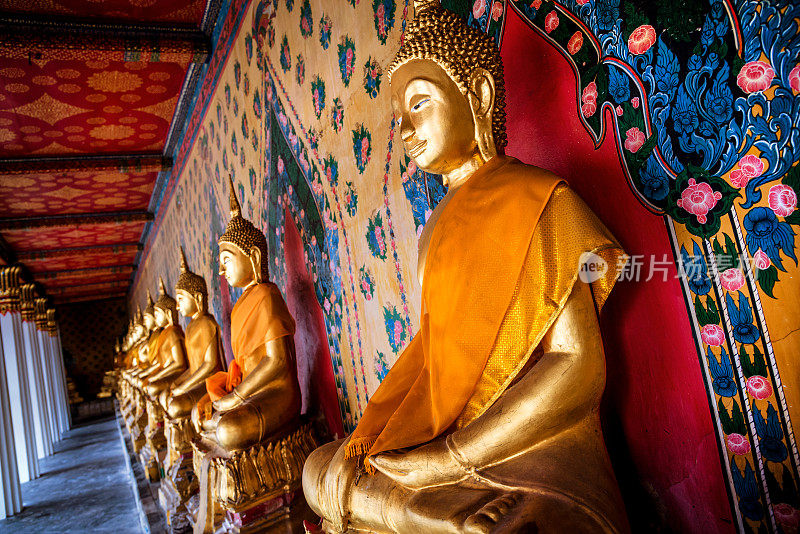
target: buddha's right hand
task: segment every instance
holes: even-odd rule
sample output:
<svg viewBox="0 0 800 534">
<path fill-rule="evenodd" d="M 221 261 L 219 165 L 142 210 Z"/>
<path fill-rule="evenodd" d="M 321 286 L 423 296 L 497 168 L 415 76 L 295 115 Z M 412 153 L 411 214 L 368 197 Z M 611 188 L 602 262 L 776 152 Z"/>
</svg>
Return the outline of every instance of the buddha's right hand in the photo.
<svg viewBox="0 0 800 534">
<path fill-rule="evenodd" d="M 330 459 L 326 467 L 322 465 L 324 471 L 318 475 L 318 504 L 325 518 L 336 531 L 342 532 L 346 531 L 350 510 L 350 499 L 352 488 L 356 478 L 360 457 L 345 459 L 345 451 L 349 438 L 339 441 L 339 447 Z"/>
</svg>

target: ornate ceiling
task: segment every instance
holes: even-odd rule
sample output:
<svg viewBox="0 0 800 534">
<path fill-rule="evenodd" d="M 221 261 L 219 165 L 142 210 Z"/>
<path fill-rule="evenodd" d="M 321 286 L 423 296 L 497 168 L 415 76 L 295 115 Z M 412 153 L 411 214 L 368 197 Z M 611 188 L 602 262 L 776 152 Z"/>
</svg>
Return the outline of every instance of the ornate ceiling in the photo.
<svg viewBox="0 0 800 534">
<path fill-rule="evenodd" d="M 32 0 L 24 2 L 0 0 L 0 263 L 20 262 L 55 304 L 120 296 L 128 290 L 154 202 L 171 166 L 171 156 L 209 48 L 210 28 L 221 1 L 212 0 Z"/>
</svg>

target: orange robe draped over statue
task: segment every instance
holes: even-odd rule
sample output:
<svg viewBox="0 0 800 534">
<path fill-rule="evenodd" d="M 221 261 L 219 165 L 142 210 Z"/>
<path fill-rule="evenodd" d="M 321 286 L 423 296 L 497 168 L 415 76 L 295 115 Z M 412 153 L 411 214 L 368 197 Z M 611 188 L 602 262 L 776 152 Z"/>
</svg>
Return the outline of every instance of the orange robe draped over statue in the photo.
<svg viewBox="0 0 800 534">
<path fill-rule="evenodd" d="M 431 236 L 423 278 L 421 327 L 408 345 L 372 397 L 348 445 L 346 456 L 371 456 L 381 452 L 423 444 L 448 431 L 464 427 L 480 415 L 541 355 L 535 350 L 565 304 L 577 278 L 584 253 L 591 252 L 606 260 L 610 268 L 591 285 L 598 313 L 615 281 L 619 257 L 624 254 L 610 233 L 576 194 L 551 173 L 501 155 L 484 164 L 457 190 L 442 211 Z"/>
<path fill-rule="evenodd" d="M 234 358 L 227 372 L 221 371 L 205 380 L 209 398 L 214 401 L 228 394 L 245 379 L 260 362 L 264 352 L 260 349 L 268 342 L 289 335 L 293 335 L 295 331 L 295 323 L 277 286 L 269 281 L 252 286 L 245 291 L 236 303 L 231 313 L 231 339 Z M 204 399 L 200 401 L 201 408 L 205 407 Z"/>
</svg>

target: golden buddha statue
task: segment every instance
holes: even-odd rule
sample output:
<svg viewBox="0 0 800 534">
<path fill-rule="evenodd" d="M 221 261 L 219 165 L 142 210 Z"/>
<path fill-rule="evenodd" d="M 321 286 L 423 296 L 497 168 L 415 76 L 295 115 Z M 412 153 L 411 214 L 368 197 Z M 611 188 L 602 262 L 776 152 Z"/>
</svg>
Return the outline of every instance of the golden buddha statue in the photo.
<svg viewBox="0 0 800 534">
<path fill-rule="evenodd" d="M 155 324 L 161 329 L 155 348 L 159 362 L 158 370 L 144 380 L 144 389 L 148 397 L 155 400 L 174 381 L 187 369 L 187 363 L 184 345 L 184 336 L 181 328 L 177 321 L 177 301 L 167 294 L 163 279 L 159 278 L 159 298 L 154 307 Z"/>
<path fill-rule="evenodd" d="M 296 367 L 294 341 L 295 323 L 277 286 L 268 279 L 268 252 L 266 238 L 253 224 L 242 217 L 233 182 L 229 178 L 231 218 L 224 233 L 218 240 L 220 249 L 220 272 L 231 286 L 244 288 L 231 313 L 231 343 L 235 357 L 226 372 L 219 372 L 206 379 L 207 393 L 193 410 L 192 421 L 201 438 L 193 443 L 193 462 L 201 487 L 198 509 L 193 513 L 194 532 L 211 532 L 233 528 L 255 531 L 277 521 L 289 521 L 289 509 L 300 492 L 300 480 L 303 462 L 316 445 L 309 424 L 300 422 L 301 397 Z"/>
<path fill-rule="evenodd" d="M 138 346 L 138 353 L 139 367 L 131 373 L 130 382 L 132 386 L 132 399 L 130 432 L 134 450 L 138 455 L 146 441 L 146 433 L 148 421 L 146 398 L 143 387 L 149 377 L 158 372 L 161 368 L 162 361 L 159 354 L 159 339 L 163 329 L 155 321 L 155 304 L 148 289 L 147 295 L 148 303 L 142 315 L 142 321 L 145 334 Z"/>
<path fill-rule="evenodd" d="M 441 174 L 449 191 L 430 217 L 420 238 L 418 274 L 422 287 L 421 327 L 371 398 L 353 435 L 313 451 L 304 466 L 303 487 L 308 504 L 323 520 L 321 529 L 327 532 L 627 532 L 625 512 L 601 432 L 599 406 L 605 383 L 605 363 L 597 315 L 616 279 L 612 268 L 587 285 L 577 275 L 588 257 L 614 264 L 623 253 L 613 237 L 578 196 L 553 174 L 502 155 L 506 143 L 502 63 L 495 42 L 431 0 L 416 4 L 416 15 L 389 70 L 393 110 L 406 151 L 424 171 Z"/>
<path fill-rule="evenodd" d="M 207 309 L 207 288 L 205 279 L 189 270 L 183 249 L 180 248 L 180 273 L 176 286 L 177 309 L 182 315 L 191 319 L 186 329 L 185 345 L 189 368 L 160 396 L 161 405 L 166 412 L 164 419 L 164 431 L 167 442 L 167 457 L 165 463 L 165 476 L 159 488 L 159 499 L 164 509 L 168 525 L 174 531 L 181 531 L 188 523 L 187 501 L 198 491 L 197 480 L 192 469 L 192 454 L 191 441 L 197 437 L 190 420 L 192 409 L 206 392 L 205 380 L 223 369 L 223 356 L 220 327 Z"/>
</svg>

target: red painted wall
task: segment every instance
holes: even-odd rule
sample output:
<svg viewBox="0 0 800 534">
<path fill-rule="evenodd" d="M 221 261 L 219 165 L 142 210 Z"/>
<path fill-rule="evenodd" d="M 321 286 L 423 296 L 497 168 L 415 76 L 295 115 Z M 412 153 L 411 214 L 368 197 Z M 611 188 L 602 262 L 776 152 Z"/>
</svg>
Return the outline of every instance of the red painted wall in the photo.
<svg viewBox="0 0 800 534">
<path fill-rule="evenodd" d="M 315 295 L 313 280 L 307 269 L 304 257 L 302 241 L 291 215 L 287 210 L 285 217 L 284 249 L 287 284 L 285 297 L 288 307 L 296 322 L 296 332 L 294 338 L 297 357 L 297 369 L 302 395 L 302 412 L 313 417 L 320 414 L 325 418 L 331 436 L 344 437 L 344 431 L 338 404 L 335 381 L 327 340 L 323 314 Z"/>
<path fill-rule="evenodd" d="M 505 68 L 509 139 L 508 154 L 550 170 L 565 178 L 613 232 L 628 254 L 669 260 L 668 281 L 619 282 L 605 307 L 601 318 L 609 374 L 605 403 L 605 434 L 634 531 L 668 531 L 710 533 L 734 531 L 707 399 L 688 315 L 673 263 L 673 256 L 664 220 L 648 211 L 636 200 L 627 184 L 611 134 L 596 151 L 590 136 L 578 119 L 575 77 L 566 60 L 538 34 L 523 23 L 513 10 L 509 10 L 501 50 Z"/>
</svg>

